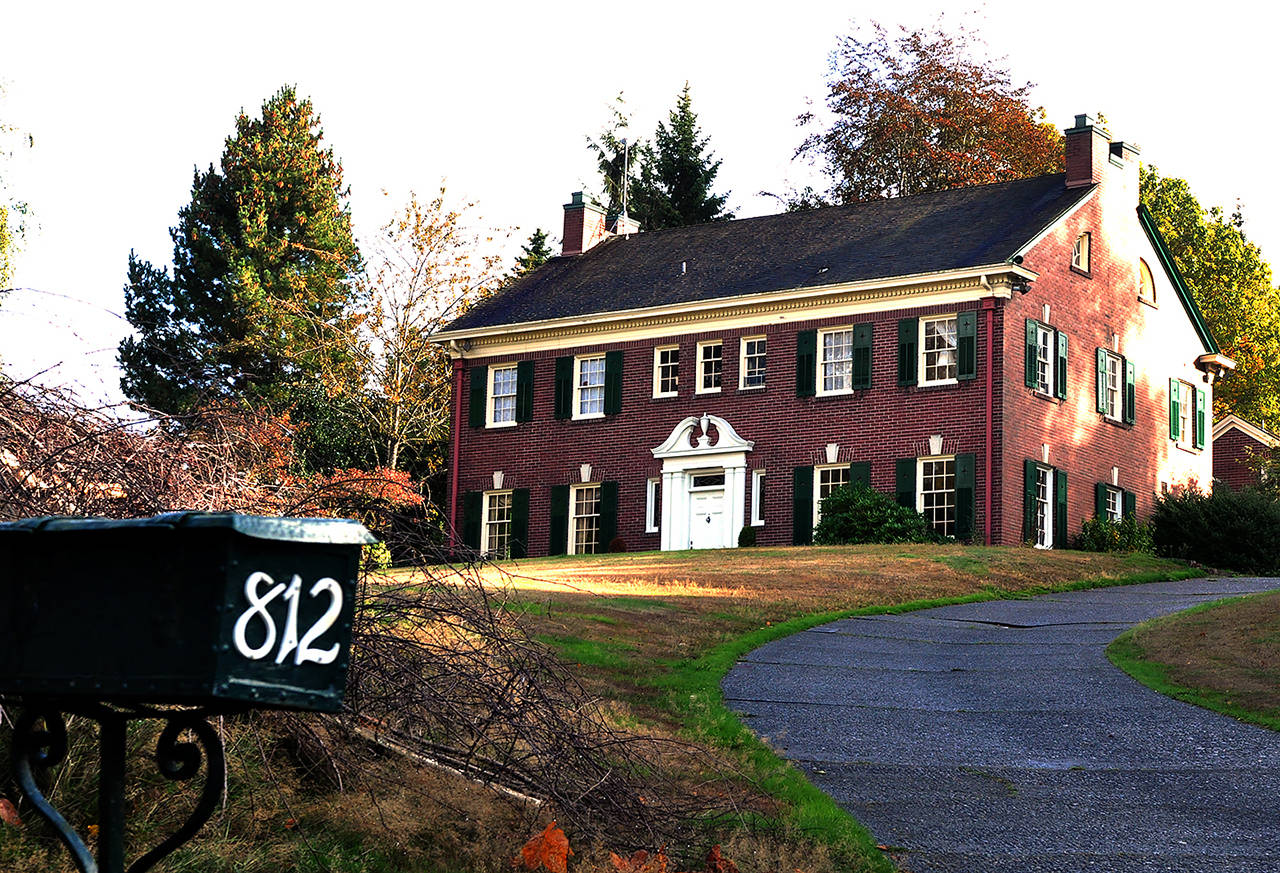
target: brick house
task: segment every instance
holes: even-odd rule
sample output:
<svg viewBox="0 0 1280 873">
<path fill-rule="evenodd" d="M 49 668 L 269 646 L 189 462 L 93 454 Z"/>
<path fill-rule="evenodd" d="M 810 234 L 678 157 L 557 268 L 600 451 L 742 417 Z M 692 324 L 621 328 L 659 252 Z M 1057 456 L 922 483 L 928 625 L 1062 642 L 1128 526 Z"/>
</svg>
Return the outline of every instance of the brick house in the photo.
<svg viewBox="0 0 1280 873">
<path fill-rule="evenodd" d="M 1265 465 L 1262 460 L 1280 445 L 1280 438 L 1257 425 L 1234 414 L 1230 414 L 1214 423 L 1212 434 L 1213 458 L 1213 478 L 1215 483 L 1223 483 L 1236 490 L 1258 484 L 1262 481 Z"/>
<path fill-rule="evenodd" d="M 519 556 L 604 551 L 617 536 L 632 550 L 733 547 L 743 526 L 754 526 L 759 545 L 810 544 L 823 496 L 842 484 L 862 482 L 922 511 L 937 530 L 967 541 L 1065 546 L 1087 516 L 1147 512 L 1158 489 L 1211 480 L 1211 449 L 1206 433 L 1214 380 L 1229 368 L 1138 200 L 1137 150 L 1082 115 L 1065 135 L 1067 173 L 889 200 L 645 233 L 624 218 L 613 222 L 578 193 L 565 207 L 563 255 L 464 314 L 436 337 L 455 359 L 450 519 L 461 543 L 486 552 Z"/>
</svg>

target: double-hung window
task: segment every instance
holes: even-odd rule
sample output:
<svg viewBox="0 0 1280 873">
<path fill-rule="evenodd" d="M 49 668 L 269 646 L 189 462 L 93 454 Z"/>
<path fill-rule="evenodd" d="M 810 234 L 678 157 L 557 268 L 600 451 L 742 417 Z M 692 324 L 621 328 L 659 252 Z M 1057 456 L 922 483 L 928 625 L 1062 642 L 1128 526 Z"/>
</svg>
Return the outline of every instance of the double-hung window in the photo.
<svg viewBox="0 0 1280 873">
<path fill-rule="evenodd" d="M 1135 423 L 1136 389 L 1136 369 L 1133 362 L 1108 349 L 1099 347 L 1097 351 L 1097 410 L 1108 421 L 1130 425 Z"/>
<path fill-rule="evenodd" d="M 663 397 L 673 397 L 678 395 L 679 381 L 679 346 L 666 346 L 656 348 L 654 354 L 654 379 L 653 394 L 654 398 Z"/>
<path fill-rule="evenodd" d="M 815 490 L 813 504 L 813 526 L 816 527 L 821 519 L 821 501 L 838 488 L 850 483 L 850 469 L 848 464 L 820 466 L 816 468 Z"/>
<path fill-rule="evenodd" d="M 762 336 L 742 337 L 740 349 L 740 376 L 739 389 L 764 388 L 766 381 L 766 337 Z"/>
<path fill-rule="evenodd" d="M 1190 449 L 1201 449 L 1205 447 L 1209 412 L 1208 392 L 1178 379 L 1170 379 L 1170 436 L 1180 447 Z"/>
<path fill-rule="evenodd" d="M 852 327 L 834 330 L 819 331 L 820 351 L 820 395 L 852 392 L 853 336 Z"/>
<path fill-rule="evenodd" d="M 485 492 L 484 497 L 483 515 L 484 519 L 482 535 L 481 551 L 491 557 L 504 559 L 510 557 L 511 547 L 513 494 L 510 490 L 500 492 Z"/>
<path fill-rule="evenodd" d="M 1054 505 L 1052 483 L 1052 468 L 1037 466 L 1035 471 L 1034 522 L 1034 543 L 1037 548 L 1051 548 L 1053 544 L 1053 517 Z"/>
<path fill-rule="evenodd" d="M 601 490 L 599 484 L 574 486 L 571 490 L 570 501 L 570 554 L 592 554 L 600 551 L 600 502 Z"/>
<path fill-rule="evenodd" d="M 1065 399 L 1067 387 L 1067 335 L 1040 321 L 1026 319 L 1026 385 L 1037 393 L 1045 397 Z M 1046 305 L 1046 318 L 1049 309 Z"/>
<path fill-rule="evenodd" d="M 606 364 L 604 355 L 576 358 L 577 372 L 575 383 L 574 418 L 591 418 L 600 417 L 605 414 L 605 372 Z"/>
<path fill-rule="evenodd" d="M 698 343 L 698 380 L 696 393 L 716 393 L 721 390 L 723 362 L 723 342 L 717 341 Z"/>
<path fill-rule="evenodd" d="M 1117 355 L 1107 353 L 1105 356 L 1103 412 L 1106 417 L 1117 421 L 1121 419 L 1123 399 L 1121 379 L 1121 358 Z"/>
<path fill-rule="evenodd" d="M 490 378 L 490 413 L 488 425 L 496 427 L 516 424 L 517 368 L 514 364 L 507 366 L 497 366 L 489 368 Z"/>
<path fill-rule="evenodd" d="M 958 346 L 957 319 L 955 315 L 920 319 L 920 385 L 951 383 L 957 381 Z"/>
<path fill-rule="evenodd" d="M 917 511 L 924 515 L 931 527 L 938 533 L 945 536 L 954 536 L 956 532 L 956 465 L 954 456 L 946 457 L 923 457 L 918 459 L 917 482 Z"/>
</svg>

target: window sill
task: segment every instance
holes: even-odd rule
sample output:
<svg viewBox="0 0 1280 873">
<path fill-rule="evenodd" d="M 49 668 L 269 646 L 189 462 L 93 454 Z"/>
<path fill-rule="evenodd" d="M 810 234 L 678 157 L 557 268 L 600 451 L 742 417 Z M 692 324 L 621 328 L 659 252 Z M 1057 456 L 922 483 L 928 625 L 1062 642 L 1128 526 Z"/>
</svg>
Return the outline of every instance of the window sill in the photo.
<svg viewBox="0 0 1280 873">
<path fill-rule="evenodd" d="M 1132 430 L 1135 425 L 1124 422 L 1122 419 L 1115 419 L 1100 413 L 1100 417 L 1103 423 L 1125 430 Z"/>
<path fill-rule="evenodd" d="M 845 397 L 853 395 L 856 389 L 850 388 L 836 391 L 819 391 L 814 396 L 819 399 Z"/>
<path fill-rule="evenodd" d="M 718 388 L 703 389 L 699 389 L 695 390 L 695 395 L 718 394 L 722 392 L 722 388 L 716 387 Z"/>
<path fill-rule="evenodd" d="M 1031 395 L 1040 399 L 1059 404 L 1065 403 L 1065 399 L 1059 397 L 1054 394 L 1043 392 L 1037 388 L 1030 391 Z"/>
<path fill-rule="evenodd" d="M 1153 300 L 1149 300 L 1141 295 L 1138 295 L 1139 302 L 1153 309 L 1158 309 L 1159 307 L 1157 303 Z"/>
<path fill-rule="evenodd" d="M 737 388 L 739 392 L 753 392 L 765 390 L 766 386 L 765 385 L 749 386 L 741 385 Z"/>
<path fill-rule="evenodd" d="M 606 417 L 606 413 L 596 413 L 598 414 L 576 415 L 572 416 L 571 421 L 589 421 L 602 419 Z"/>
<path fill-rule="evenodd" d="M 486 422 L 486 429 L 502 429 L 515 427 L 519 422 L 513 421 L 509 422 Z"/>
<path fill-rule="evenodd" d="M 1070 267 L 1070 271 L 1085 278 L 1092 279 L 1092 274 L 1090 270 L 1083 269 L 1073 264 Z"/>
<path fill-rule="evenodd" d="M 927 382 L 922 381 L 918 382 L 916 386 L 903 386 L 906 387 L 929 388 L 938 388 L 942 387 L 955 386 L 960 384 L 960 379 L 950 379 L 946 380 L 942 380 Z"/>
<path fill-rule="evenodd" d="M 753 520 L 750 524 L 751 527 L 756 528 L 764 527 L 765 523 L 762 521 L 757 521 Z"/>
<path fill-rule="evenodd" d="M 651 399 L 656 400 L 669 400 L 678 399 L 679 395 L 678 393 L 672 393 L 656 394 L 652 395 Z"/>
<path fill-rule="evenodd" d="M 1175 447 L 1179 450 L 1191 455 L 1199 455 L 1203 452 L 1203 448 L 1197 448 L 1179 443 L 1175 443 Z"/>
</svg>

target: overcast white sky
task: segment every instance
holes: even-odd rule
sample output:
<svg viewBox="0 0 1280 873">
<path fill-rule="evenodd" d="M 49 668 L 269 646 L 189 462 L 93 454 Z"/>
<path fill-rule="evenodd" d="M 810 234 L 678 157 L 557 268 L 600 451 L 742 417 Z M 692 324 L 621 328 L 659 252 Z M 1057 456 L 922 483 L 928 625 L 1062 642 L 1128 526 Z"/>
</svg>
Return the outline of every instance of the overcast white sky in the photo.
<svg viewBox="0 0 1280 873">
<path fill-rule="evenodd" d="M 718 181 L 739 217 L 777 212 L 776 202 L 758 194 L 804 180 L 805 170 L 789 160 L 800 138 L 794 120 L 809 100 L 822 101 L 828 53 L 853 19 L 919 25 L 960 7 L 931 0 L 789 4 L 743 2 L 511 3 L 258 2 L 66 3 L 47 0 L 8 5 L 0 17 L 0 79 L 6 86 L 0 117 L 34 136 L 35 147 L 17 154 L 3 170 L 15 195 L 32 203 L 35 224 L 18 263 L 17 291 L 0 305 L 0 357 L 17 378 L 50 368 L 45 381 L 80 384 L 92 399 L 118 397 L 113 349 L 125 331 L 122 289 L 129 249 L 160 265 L 171 258 L 168 229 L 189 197 L 193 169 L 216 162 L 240 108 L 253 112 L 284 82 L 311 98 L 321 115 L 327 141 L 344 165 L 358 236 L 369 236 L 412 191 L 430 196 L 444 179 L 454 198 L 477 201 L 484 226 L 511 233 L 513 250 L 539 225 L 557 235 L 570 192 L 596 184 L 584 138 L 601 130 L 612 98 L 624 91 L 637 135 L 650 135 L 688 79 L 701 125 L 723 163 Z M 978 27 L 996 56 L 1005 55 L 1015 79 L 1036 82 L 1033 98 L 1059 127 L 1069 127 L 1074 114 L 1104 112 L 1115 137 L 1140 143 L 1143 161 L 1188 180 L 1205 205 L 1245 202 L 1246 230 L 1273 259 L 1280 253 L 1280 179 L 1273 154 L 1280 125 L 1274 112 L 1276 4 L 1092 0 L 1052 4 L 991 0 L 961 19 Z"/>
</svg>

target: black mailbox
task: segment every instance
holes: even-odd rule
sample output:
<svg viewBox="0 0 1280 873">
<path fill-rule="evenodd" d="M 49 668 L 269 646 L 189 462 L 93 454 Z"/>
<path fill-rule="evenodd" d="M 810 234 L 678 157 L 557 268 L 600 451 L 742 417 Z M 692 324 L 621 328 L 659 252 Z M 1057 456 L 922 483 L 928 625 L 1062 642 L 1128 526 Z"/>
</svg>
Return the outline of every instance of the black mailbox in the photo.
<svg viewBox="0 0 1280 873">
<path fill-rule="evenodd" d="M 347 671 L 360 547 L 375 540 L 358 521 L 276 518 L 214 513 L 173 513 L 139 520 L 45 518 L 0 524 L 0 694 L 61 700 L 201 705 L 212 710 L 249 706 L 332 711 L 340 709 Z"/>
</svg>

